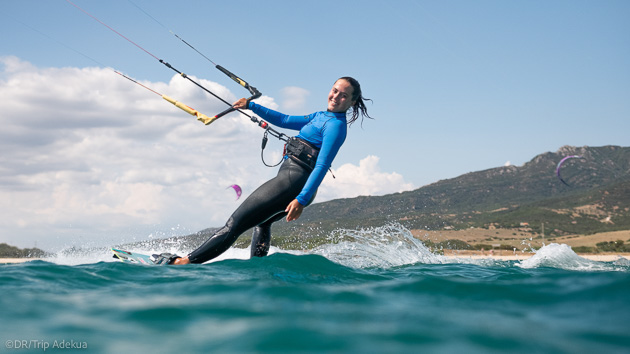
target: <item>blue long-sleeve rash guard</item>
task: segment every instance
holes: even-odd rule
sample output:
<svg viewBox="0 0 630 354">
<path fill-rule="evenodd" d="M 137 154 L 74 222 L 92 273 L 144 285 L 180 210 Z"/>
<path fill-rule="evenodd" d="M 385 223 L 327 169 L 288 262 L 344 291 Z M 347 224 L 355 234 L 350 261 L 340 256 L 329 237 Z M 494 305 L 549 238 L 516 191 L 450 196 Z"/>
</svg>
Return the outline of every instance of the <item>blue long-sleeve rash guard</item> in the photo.
<svg viewBox="0 0 630 354">
<path fill-rule="evenodd" d="M 344 142 L 347 134 L 346 112 L 338 113 L 321 111 L 304 116 L 289 116 L 254 103 L 250 101 L 248 108 L 271 124 L 288 129 L 299 130 L 298 137 L 312 144 L 320 149 L 315 166 L 300 194 L 296 198 L 301 205 L 307 205 L 315 193 L 325 176 L 341 146 Z"/>
</svg>

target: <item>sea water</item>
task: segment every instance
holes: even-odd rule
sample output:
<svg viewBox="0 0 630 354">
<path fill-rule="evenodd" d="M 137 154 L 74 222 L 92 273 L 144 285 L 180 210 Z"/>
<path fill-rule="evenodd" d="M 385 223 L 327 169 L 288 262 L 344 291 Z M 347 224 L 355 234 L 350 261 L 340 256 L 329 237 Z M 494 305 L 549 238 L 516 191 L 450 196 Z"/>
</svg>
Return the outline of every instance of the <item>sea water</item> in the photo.
<svg viewBox="0 0 630 354">
<path fill-rule="evenodd" d="M 232 248 L 214 262 L 202 265 L 156 267 L 116 262 L 106 248 L 60 253 L 46 260 L 0 265 L 1 352 L 15 353 L 60 352 L 88 352 L 103 353 L 126 352 L 244 353 L 261 352 L 416 353 L 630 353 L 630 263 L 622 258 L 613 262 L 595 262 L 580 257 L 565 245 L 549 244 L 525 261 L 513 261 L 444 257 L 433 253 L 401 226 L 391 225 L 381 228 L 335 231 L 326 245 L 303 251 L 287 251 L 274 248 L 268 257 L 249 259 L 249 250 Z M 185 254 L 195 246 L 170 244 L 158 250 L 138 245 L 137 252 L 174 251 Z"/>
</svg>

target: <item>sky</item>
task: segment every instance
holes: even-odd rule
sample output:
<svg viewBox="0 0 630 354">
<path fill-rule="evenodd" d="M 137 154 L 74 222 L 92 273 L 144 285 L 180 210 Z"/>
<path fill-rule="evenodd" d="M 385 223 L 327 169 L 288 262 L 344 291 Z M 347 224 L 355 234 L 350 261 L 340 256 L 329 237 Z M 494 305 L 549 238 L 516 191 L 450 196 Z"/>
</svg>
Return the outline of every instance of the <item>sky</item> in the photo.
<svg viewBox="0 0 630 354">
<path fill-rule="evenodd" d="M 325 109 L 328 92 L 337 78 L 350 75 L 359 81 L 372 118 L 354 124 L 332 166 L 335 177 L 326 176 L 315 202 L 366 195 L 381 195 L 405 191 L 468 173 L 511 164 L 520 166 L 540 154 L 566 146 L 630 146 L 630 1 L 508 1 L 492 0 L 402 1 L 252 1 L 72 0 L 81 7 L 138 45 L 140 49 L 64 0 L 4 0 L 0 21 L 0 242 L 54 251 L 69 247 L 89 247 L 193 233 L 205 228 L 222 226 L 241 201 L 278 171 L 261 163 L 262 130 L 239 113 L 225 116 L 207 127 L 150 91 L 114 73 L 119 71 L 157 92 L 169 96 L 210 116 L 224 110 L 227 106 L 157 61 L 159 57 L 229 102 L 249 94 L 172 34 L 177 34 L 214 62 L 234 72 L 264 94 L 256 102 L 288 114 L 306 114 Z M 280 161 L 283 144 L 271 138 L 263 154 L 268 164 Z M 229 185 L 240 184 L 244 194 L 238 201 Z"/>
</svg>

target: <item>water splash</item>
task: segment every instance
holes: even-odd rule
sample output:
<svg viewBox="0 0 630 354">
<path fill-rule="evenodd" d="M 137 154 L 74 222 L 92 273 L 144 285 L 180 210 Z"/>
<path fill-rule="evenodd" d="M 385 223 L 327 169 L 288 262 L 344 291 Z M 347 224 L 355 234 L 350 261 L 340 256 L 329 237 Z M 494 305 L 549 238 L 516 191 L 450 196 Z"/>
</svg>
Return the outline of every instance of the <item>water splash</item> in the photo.
<svg viewBox="0 0 630 354">
<path fill-rule="evenodd" d="M 336 263 L 355 268 L 370 268 L 374 267 L 385 268 L 419 263 L 434 264 L 446 263 L 444 257 L 434 254 L 419 240 L 412 235 L 410 231 L 400 224 L 393 223 L 385 226 L 356 230 L 341 229 L 333 232 L 329 237 L 330 243 L 314 248 L 310 253 L 321 255 Z"/>
<path fill-rule="evenodd" d="M 544 246 L 528 259 L 515 262 L 492 258 L 448 257 L 433 253 L 422 241 L 412 235 L 411 231 L 397 223 L 391 223 L 384 226 L 354 230 L 340 229 L 333 231 L 328 237 L 328 243 L 309 250 L 285 250 L 272 246 L 268 254 L 287 253 L 296 255 L 315 254 L 323 256 L 336 263 L 353 268 L 387 268 L 418 264 L 472 264 L 484 267 L 509 267 L 534 268 L 547 267 L 570 270 L 585 271 L 630 271 L 630 261 L 621 257 L 616 262 L 601 262 L 589 260 L 578 255 L 566 244 L 552 244 Z M 69 247 L 43 260 L 65 265 L 91 264 L 101 262 L 115 262 L 109 247 L 89 247 L 85 248 Z M 117 246 L 122 249 L 145 254 L 168 252 L 180 255 L 187 255 L 199 245 L 191 239 L 183 237 L 174 239 L 153 239 Z M 230 247 L 225 253 L 207 263 L 212 263 L 228 259 L 240 259 L 245 260 L 250 258 L 250 249 Z"/>
<path fill-rule="evenodd" d="M 77 265 L 113 261 L 111 252 L 108 248 L 102 247 L 92 247 L 82 248 L 74 246 L 67 247 L 53 254 L 46 256 L 41 260 L 62 265 Z"/>
<path fill-rule="evenodd" d="M 74 265 L 91 264 L 101 262 L 119 262 L 113 257 L 113 253 L 109 247 L 101 247 L 85 248 L 69 247 L 42 259 L 45 261 L 62 265 Z M 117 245 L 113 248 L 120 248 L 132 252 L 150 255 L 154 254 L 158 254 L 166 252 L 176 254 L 181 256 L 189 254 L 198 245 L 191 245 L 190 243 L 179 240 L 175 242 L 166 239 L 164 240 L 150 240 L 124 245 Z M 227 259 L 250 259 L 250 254 L 249 248 L 245 249 L 237 248 L 232 247 L 218 257 L 208 262 L 211 263 Z M 270 254 L 280 250 L 271 248 Z"/>
<path fill-rule="evenodd" d="M 583 271 L 614 270 L 614 264 L 589 260 L 578 255 L 568 245 L 564 244 L 551 243 L 551 244 L 544 246 L 540 249 L 531 257 L 515 265 L 524 268 L 532 268 L 547 267 L 571 270 Z"/>
</svg>

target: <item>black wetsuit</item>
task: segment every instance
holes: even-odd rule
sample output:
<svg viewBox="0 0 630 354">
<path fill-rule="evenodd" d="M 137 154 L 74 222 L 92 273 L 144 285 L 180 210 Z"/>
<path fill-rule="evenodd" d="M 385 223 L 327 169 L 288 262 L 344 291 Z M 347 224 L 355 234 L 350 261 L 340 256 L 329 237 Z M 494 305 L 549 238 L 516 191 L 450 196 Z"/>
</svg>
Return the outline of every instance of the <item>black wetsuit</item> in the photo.
<svg viewBox="0 0 630 354">
<path fill-rule="evenodd" d="M 218 256 L 227 250 L 239 236 L 250 228 L 254 228 L 250 255 L 261 257 L 267 255 L 270 246 L 271 228 L 272 223 L 286 216 L 285 208 L 295 199 L 305 206 L 311 203 L 315 196 L 316 191 L 332 161 L 346 138 L 346 120 L 345 113 L 317 112 L 307 116 L 288 116 L 250 102 L 248 108 L 275 125 L 291 129 L 300 130 L 298 137 L 320 150 L 313 169 L 307 168 L 290 158 L 285 158 L 276 177 L 266 182 L 252 193 L 237 209 L 230 217 L 224 226 L 216 232 L 202 245 L 187 256 L 191 263 L 203 263 Z"/>
<path fill-rule="evenodd" d="M 299 165 L 291 159 L 286 159 L 281 166 L 277 176 L 263 184 L 246 199 L 231 216 L 224 227 L 219 230 L 201 246 L 188 256 L 191 263 L 202 263 L 218 256 L 227 250 L 236 240 L 239 236 L 250 228 L 255 227 L 252 238 L 251 255 L 261 257 L 267 254 L 270 246 L 271 224 L 286 215 L 285 208 L 300 193 L 311 172 Z"/>
</svg>

